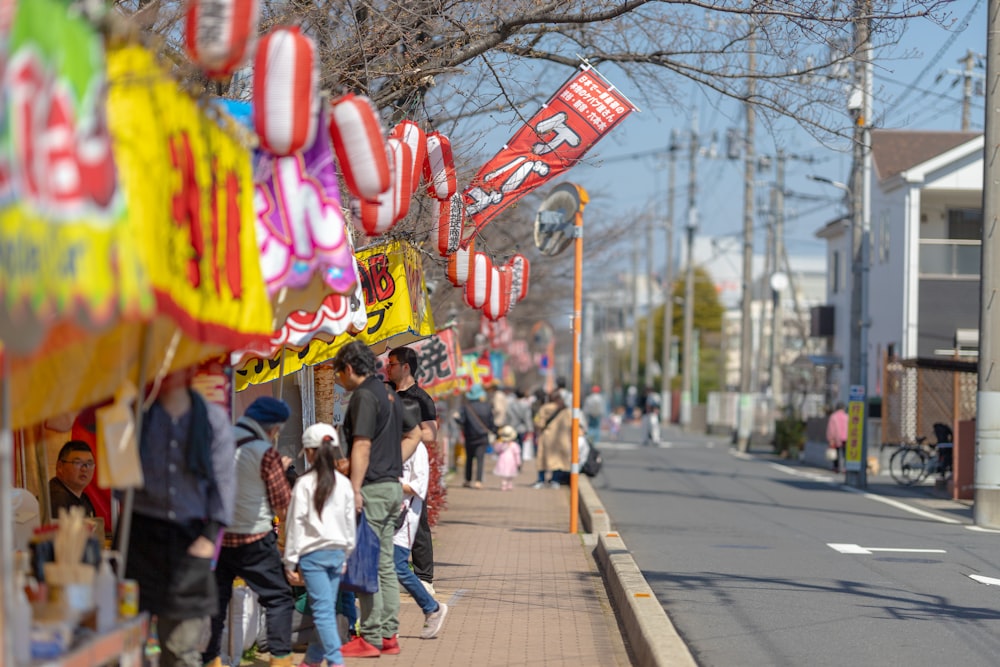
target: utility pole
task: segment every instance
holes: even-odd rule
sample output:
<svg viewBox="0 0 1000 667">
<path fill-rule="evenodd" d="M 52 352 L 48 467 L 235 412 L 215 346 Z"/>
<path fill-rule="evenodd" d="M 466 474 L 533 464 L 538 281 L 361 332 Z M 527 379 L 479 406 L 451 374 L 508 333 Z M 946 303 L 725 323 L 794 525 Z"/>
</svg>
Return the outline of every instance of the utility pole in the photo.
<svg viewBox="0 0 1000 667">
<path fill-rule="evenodd" d="M 787 278 L 781 269 L 784 256 L 784 199 L 786 155 L 779 148 L 776 158 L 776 184 L 774 194 L 774 269 L 770 277 L 770 285 L 773 292 L 773 312 L 772 337 L 774 341 L 770 361 L 770 384 L 775 408 L 783 407 L 783 393 L 781 352 L 784 348 L 784 319 L 783 292 L 787 285 Z"/>
<path fill-rule="evenodd" d="M 653 388 L 653 382 L 651 370 L 654 363 L 654 333 L 652 287 L 653 263 L 653 220 L 649 217 L 646 228 L 646 286 L 645 290 L 646 300 L 645 354 L 644 388 L 649 389 Z"/>
<path fill-rule="evenodd" d="M 672 420 L 672 361 L 671 357 L 672 343 L 673 317 L 674 257 L 673 236 L 675 224 L 675 187 L 677 154 L 680 149 L 677 130 L 672 130 L 668 152 L 669 156 L 668 177 L 666 235 L 666 262 L 665 275 L 662 354 L 661 415 L 665 426 Z"/>
<path fill-rule="evenodd" d="M 970 125 L 970 113 L 973 88 L 973 70 L 975 63 L 975 54 L 970 48 L 964 57 L 963 88 L 963 99 L 961 129 L 963 131 L 969 131 Z"/>
<path fill-rule="evenodd" d="M 992 185 L 1000 178 L 1000 154 L 994 149 L 1000 141 L 1000 123 L 995 112 L 990 112 L 1000 101 L 997 87 L 1000 81 L 1000 0 L 989 0 L 988 10 L 985 105 L 988 111 L 985 117 L 985 144 L 983 190 L 983 222 L 979 366 L 977 395 L 975 488 L 974 519 L 976 525 L 991 528 L 1000 528 L 1000 297 L 1000 229 L 997 224 L 1000 219 L 1000 190 Z"/>
<path fill-rule="evenodd" d="M 688 220 L 686 228 L 687 235 L 685 300 L 684 304 L 682 389 L 681 398 L 681 425 L 686 428 L 690 426 L 692 404 L 696 398 L 692 396 L 693 331 L 694 301 L 694 260 L 693 245 L 698 223 L 697 196 L 697 161 L 699 146 L 697 113 L 693 114 L 690 141 L 688 201 Z"/>
<path fill-rule="evenodd" d="M 755 80 L 754 76 L 756 43 L 755 30 L 751 30 L 748 40 L 748 62 L 747 99 L 744 106 L 746 127 L 745 139 L 744 172 L 743 259 L 741 295 L 740 364 L 740 392 L 737 425 L 737 444 L 739 451 L 744 452 L 748 449 L 753 420 L 751 388 L 753 353 L 752 313 L 753 253 L 754 209 L 755 131 L 755 108 L 752 101 L 755 91 Z"/>
<path fill-rule="evenodd" d="M 631 319 L 632 323 L 631 332 L 631 348 L 629 381 L 629 385 L 638 385 L 638 268 L 639 264 L 638 259 L 638 248 L 640 241 L 636 234 L 633 238 L 632 248 L 631 277 Z"/>
</svg>

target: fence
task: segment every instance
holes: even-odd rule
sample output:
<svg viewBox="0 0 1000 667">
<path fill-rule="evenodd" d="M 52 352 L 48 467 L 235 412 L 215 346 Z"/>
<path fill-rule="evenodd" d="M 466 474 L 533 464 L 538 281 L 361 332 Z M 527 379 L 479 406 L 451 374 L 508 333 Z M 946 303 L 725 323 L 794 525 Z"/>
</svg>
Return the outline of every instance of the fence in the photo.
<svg viewBox="0 0 1000 667">
<path fill-rule="evenodd" d="M 974 362 L 928 359 L 889 359 L 884 364 L 882 410 L 882 444 L 898 444 L 912 442 L 919 436 L 926 436 L 933 440 L 933 424 L 941 421 L 957 431 L 957 422 L 974 418 L 976 413 L 977 366 Z"/>
</svg>

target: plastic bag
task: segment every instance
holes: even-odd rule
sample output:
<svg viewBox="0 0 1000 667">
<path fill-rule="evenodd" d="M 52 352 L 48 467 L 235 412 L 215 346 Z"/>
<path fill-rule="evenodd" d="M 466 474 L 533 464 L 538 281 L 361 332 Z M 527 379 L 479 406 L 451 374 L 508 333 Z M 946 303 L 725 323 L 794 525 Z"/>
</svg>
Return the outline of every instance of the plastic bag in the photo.
<svg viewBox="0 0 1000 667">
<path fill-rule="evenodd" d="M 137 396 L 137 390 L 130 382 L 125 381 L 115 396 L 115 401 L 111 405 L 95 410 L 97 431 L 96 445 L 97 475 L 100 488 L 124 489 L 132 487 L 141 488 L 144 483 L 132 405 Z"/>
<path fill-rule="evenodd" d="M 345 573 L 341 579 L 340 589 L 357 593 L 371 594 L 378 591 L 378 571 L 380 547 L 378 537 L 367 521 L 363 509 L 359 516 L 357 530 L 356 547 L 347 560 Z"/>
</svg>

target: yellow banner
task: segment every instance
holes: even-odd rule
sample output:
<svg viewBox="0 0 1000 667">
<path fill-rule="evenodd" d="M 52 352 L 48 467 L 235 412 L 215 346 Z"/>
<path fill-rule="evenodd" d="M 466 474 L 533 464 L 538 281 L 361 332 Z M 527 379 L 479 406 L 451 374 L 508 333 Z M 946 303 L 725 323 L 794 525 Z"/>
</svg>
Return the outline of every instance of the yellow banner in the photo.
<svg viewBox="0 0 1000 667">
<path fill-rule="evenodd" d="M 848 434 L 845 451 L 846 464 L 845 469 L 849 471 L 861 471 L 863 432 L 864 434 L 864 414 L 865 406 L 863 401 L 850 401 L 848 405 Z"/>
<path fill-rule="evenodd" d="M 158 309 L 176 320 L 187 335 L 199 340 L 223 343 L 234 349 L 250 339 L 269 336 L 272 331 L 271 309 L 262 277 L 255 237 L 251 157 L 248 149 L 189 97 L 147 51 L 139 47 L 125 47 L 108 52 L 108 118 L 116 149 L 116 161 L 126 194 L 130 229 L 143 249 L 143 261 L 155 292 Z"/>
<path fill-rule="evenodd" d="M 365 299 L 369 325 L 357 337 L 379 354 L 387 348 L 405 345 L 436 333 L 431 313 L 419 255 L 414 247 L 403 241 L 391 241 L 356 252 Z M 237 391 L 244 389 L 249 385 L 268 382 L 297 371 L 304 366 L 316 365 L 333 358 L 340 347 L 354 338 L 345 334 L 328 343 L 316 339 L 300 351 L 282 351 L 270 359 L 252 359 L 234 375 Z"/>
</svg>

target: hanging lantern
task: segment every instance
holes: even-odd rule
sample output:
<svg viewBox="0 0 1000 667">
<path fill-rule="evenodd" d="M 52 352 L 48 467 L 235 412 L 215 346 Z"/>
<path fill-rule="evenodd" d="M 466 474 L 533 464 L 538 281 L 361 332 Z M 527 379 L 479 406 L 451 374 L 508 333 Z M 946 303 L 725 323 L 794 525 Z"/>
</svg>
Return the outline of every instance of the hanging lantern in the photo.
<svg viewBox="0 0 1000 667">
<path fill-rule="evenodd" d="M 522 301 L 527 297 L 529 280 L 530 266 L 526 257 L 520 254 L 516 254 L 509 260 L 507 265 L 511 271 L 511 306 Z"/>
<path fill-rule="evenodd" d="M 411 198 L 408 165 L 410 160 L 409 147 L 397 139 L 390 138 L 387 143 L 391 161 L 391 186 L 373 201 L 355 200 L 353 204 L 355 225 L 368 236 L 377 236 L 383 234 L 408 213 Z"/>
<path fill-rule="evenodd" d="M 377 113 L 367 97 L 347 94 L 334 102 L 330 113 L 329 134 L 348 189 L 358 199 L 373 201 L 381 194 L 387 191 L 390 185 L 390 169 L 386 142 Z"/>
<path fill-rule="evenodd" d="M 450 140 L 442 133 L 435 131 L 426 136 L 426 159 L 423 170 L 423 177 L 427 184 L 427 190 L 431 197 L 442 201 L 450 199 L 457 192 L 457 181 Z"/>
<path fill-rule="evenodd" d="M 493 265 L 489 256 L 481 252 L 475 252 L 470 262 L 469 276 L 464 288 L 464 295 L 465 301 L 471 308 L 482 309 L 489 299 L 493 275 Z"/>
<path fill-rule="evenodd" d="M 318 72 L 313 42 L 295 27 L 279 27 L 270 32 L 260 41 L 254 64 L 254 127 L 264 149 L 276 155 L 283 156 L 295 153 L 312 144 L 315 136 L 319 109 Z"/>
<path fill-rule="evenodd" d="M 458 248 L 455 252 L 448 255 L 447 276 L 449 281 L 453 286 L 458 287 L 465 285 L 469 278 L 471 266 L 471 259 L 474 253 L 474 239 L 467 248 Z"/>
<path fill-rule="evenodd" d="M 411 151 L 411 162 L 409 166 L 411 177 L 411 191 L 409 195 L 413 195 L 418 187 L 427 154 L 427 145 L 425 133 L 414 121 L 404 120 L 394 127 L 389 136 L 400 140 L 407 144 Z"/>
<path fill-rule="evenodd" d="M 495 267 L 491 268 L 491 277 L 488 298 L 482 309 L 484 316 L 491 321 L 496 321 L 506 316 L 511 308 L 511 288 L 512 272 L 508 266 Z"/>
<path fill-rule="evenodd" d="M 258 0 L 189 0 L 186 18 L 185 44 L 188 55 L 210 78 L 219 79 L 229 77 L 242 65 L 252 52 L 256 42 L 259 20 L 259 9 Z"/>
<path fill-rule="evenodd" d="M 433 200 L 433 209 L 436 213 L 437 247 L 440 255 L 445 257 L 454 252 L 460 247 L 461 237 L 464 221 L 464 205 L 460 194 L 454 194 L 451 198 L 444 200 Z"/>
</svg>

